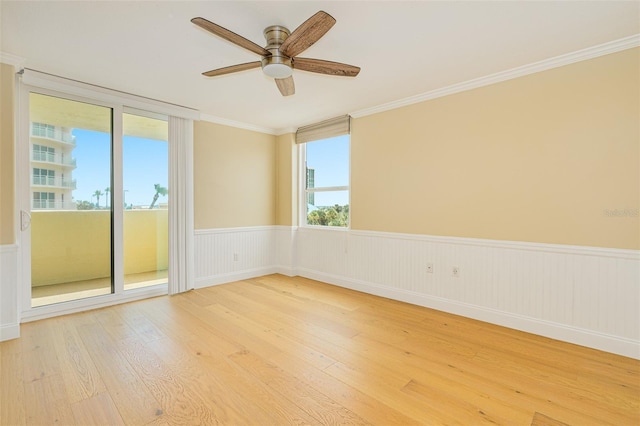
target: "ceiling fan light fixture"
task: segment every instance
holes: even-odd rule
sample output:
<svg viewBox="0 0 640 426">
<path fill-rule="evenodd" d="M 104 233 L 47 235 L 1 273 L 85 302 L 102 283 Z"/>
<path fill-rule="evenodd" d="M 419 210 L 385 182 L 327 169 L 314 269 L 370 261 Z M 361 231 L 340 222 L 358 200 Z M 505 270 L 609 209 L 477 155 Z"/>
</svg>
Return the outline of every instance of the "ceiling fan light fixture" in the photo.
<svg viewBox="0 0 640 426">
<path fill-rule="evenodd" d="M 263 66 L 263 72 L 268 76 L 274 78 L 281 79 L 286 78 L 292 75 L 292 68 L 288 65 L 281 63 L 269 63 L 264 65 Z"/>
</svg>

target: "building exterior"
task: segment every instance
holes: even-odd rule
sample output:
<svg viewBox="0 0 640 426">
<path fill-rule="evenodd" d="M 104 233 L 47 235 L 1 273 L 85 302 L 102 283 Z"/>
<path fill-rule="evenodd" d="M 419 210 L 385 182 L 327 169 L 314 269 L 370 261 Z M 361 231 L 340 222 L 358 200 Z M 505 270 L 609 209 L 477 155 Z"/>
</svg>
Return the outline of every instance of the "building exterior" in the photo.
<svg viewBox="0 0 640 426">
<path fill-rule="evenodd" d="M 33 122 L 30 126 L 30 154 L 31 176 L 31 209 L 36 210 L 46 209 L 65 210 L 75 210 L 76 206 L 72 193 L 76 187 L 76 183 L 71 174 L 76 167 L 76 160 L 72 157 L 72 152 L 75 147 L 75 138 L 71 133 L 71 128 L 60 127 L 49 124 Z"/>
<path fill-rule="evenodd" d="M 315 172 L 314 168 L 311 168 L 307 167 L 306 170 L 306 189 L 310 189 L 315 187 Z M 312 192 L 307 194 L 308 200 L 307 198 L 307 203 L 310 205 L 315 206 L 315 194 Z"/>
</svg>

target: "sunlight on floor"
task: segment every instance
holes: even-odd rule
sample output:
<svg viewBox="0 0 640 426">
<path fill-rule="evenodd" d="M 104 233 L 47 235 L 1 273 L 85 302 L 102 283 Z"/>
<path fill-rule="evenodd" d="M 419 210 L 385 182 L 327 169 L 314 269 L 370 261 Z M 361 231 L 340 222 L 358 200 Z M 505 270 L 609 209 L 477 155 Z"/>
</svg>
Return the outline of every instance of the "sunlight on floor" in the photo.
<svg viewBox="0 0 640 426">
<path fill-rule="evenodd" d="M 42 306 L 69 301 L 82 299 L 111 293 L 111 283 L 109 278 L 99 279 L 32 287 L 32 307 Z M 167 283 L 167 270 L 127 275 L 125 277 L 124 289 L 125 291 Z"/>
</svg>

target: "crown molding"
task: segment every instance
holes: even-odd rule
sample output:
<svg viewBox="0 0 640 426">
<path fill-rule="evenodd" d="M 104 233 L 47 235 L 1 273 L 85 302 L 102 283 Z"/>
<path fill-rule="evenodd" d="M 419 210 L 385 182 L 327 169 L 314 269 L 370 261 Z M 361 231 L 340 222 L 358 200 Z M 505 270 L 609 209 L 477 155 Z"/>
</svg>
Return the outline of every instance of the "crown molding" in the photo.
<svg viewBox="0 0 640 426">
<path fill-rule="evenodd" d="M 358 118 L 442 97 L 469 90 L 552 69 L 578 62 L 633 48 L 640 46 L 640 33 L 631 36 L 587 48 L 507 70 L 437 89 L 431 91 L 350 113 L 351 117 Z"/>
<path fill-rule="evenodd" d="M 275 134 L 277 136 L 283 135 L 285 134 L 296 133 L 297 131 L 297 127 L 286 127 L 288 128 L 284 128 L 276 129 Z"/>
<path fill-rule="evenodd" d="M 14 66 L 16 68 L 21 68 L 26 60 L 27 59 L 12 54 L 0 51 L 0 63 L 2 63 Z"/>
<path fill-rule="evenodd" d="M 271 128 L 264 127 L 242 122 L 240 122 L 220 117 L 212 115 L 201 113 L 200 116 L 200 120 L 223 125 L 252 131 L 274 135 L 278 134 L 275 129 Z"/>
</svg>

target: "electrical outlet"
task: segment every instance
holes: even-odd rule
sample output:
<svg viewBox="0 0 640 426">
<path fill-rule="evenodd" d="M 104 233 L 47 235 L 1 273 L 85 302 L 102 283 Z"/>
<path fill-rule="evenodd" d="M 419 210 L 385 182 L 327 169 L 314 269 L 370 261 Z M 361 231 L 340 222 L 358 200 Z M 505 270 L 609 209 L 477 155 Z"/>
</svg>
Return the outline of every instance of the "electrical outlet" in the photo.
<svg viewBox="0 0 640 426">
<path fill-rule="evenodd" d="M 434 268 L 433 263 L 427 263 L 426 270 L 427 273 L 432 273 L 434 272 Z"/>
<path fill-rule="evenodd" d="M 233 255 L 233 259 L 234 261 L 238 261 L 238 253 L 234 253 Z"/>
<path fill-rule="evenodd" d="M 460 271 L 458 267 L 457 266 L 453 266 L 452 269 L 452 277 L 458 278 L 460 274 Z"/>
</svg>

